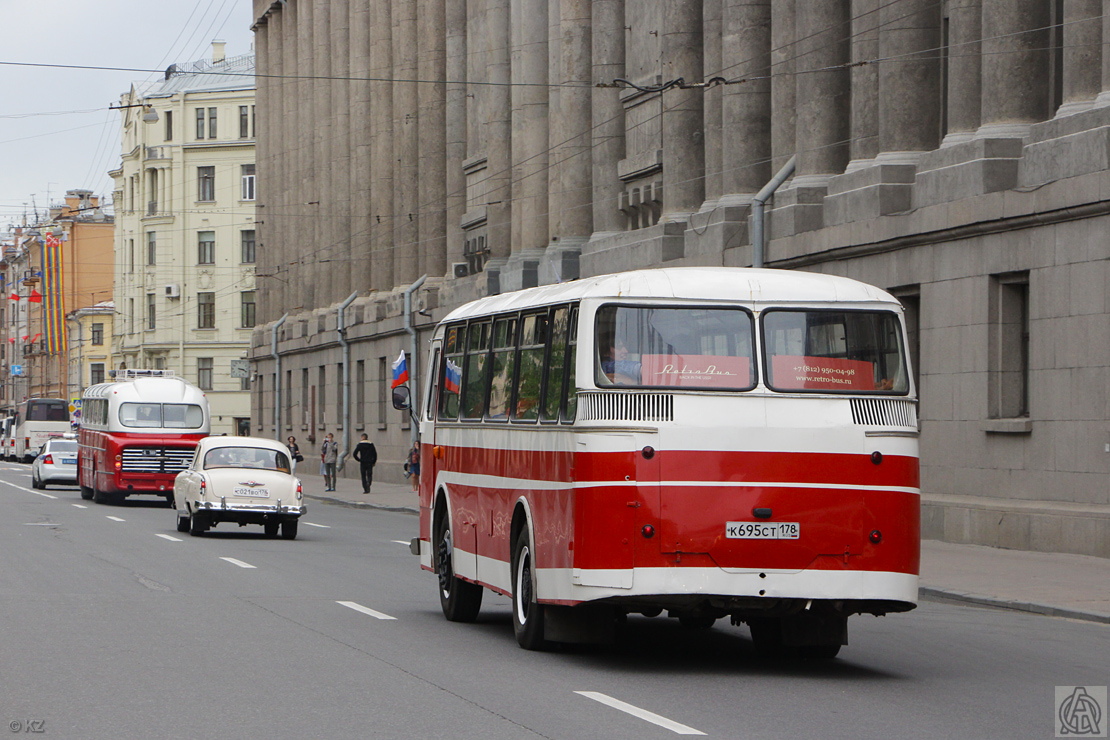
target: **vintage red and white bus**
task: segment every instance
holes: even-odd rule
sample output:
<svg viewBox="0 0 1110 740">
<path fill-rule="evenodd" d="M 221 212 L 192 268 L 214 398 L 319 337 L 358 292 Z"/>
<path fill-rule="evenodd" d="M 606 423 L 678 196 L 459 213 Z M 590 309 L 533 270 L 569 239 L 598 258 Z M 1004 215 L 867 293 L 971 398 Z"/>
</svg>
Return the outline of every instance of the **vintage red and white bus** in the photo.
<svg viewBox="0 0 1110 740">
<path fill-rule="evenodd" d="M 11 426 L 9 457 L 13 460 L 30 464 L 37 456 L 48 439 L 61 437 L 72 431 L 68 402 L 64 399 L 52 398 L 31 398 L 19 404 Z"/>
<path fill-rule="evenodd" d="M 209 407 L 204 391 L 165 370 L 122 370 L 116 372 L 112 382 L 90 386 L 83 394 L 81 427 L 79 432 L 78 479 L 82 497 L 102 503 L 117 502 L 131 495 L 157 495 L 172 501 L 175 476 L 190 465 L 198 441 L 210 433 Z"/>
<path fill-rule="evenodd" d="M 412 543 L 424 569 L 437 572 L 442 610 L 453 622 L 476 619 L 484 587 L 512 598 L 514 631 L 521 646 L 534 649 L 549 641 L 604 641 L 623 615 L 667 613 L 689 627 L 705 627 L 724 617 L 749 626 L 757 650 L 816 658 L 833 658 L 845 642 L 848 615 L 901 612 L 915 608 L 918 590 L 920 496 L 915 388 L 907 357 L 902 307 L 885 291 L 845 278 L 792 271 L 691 267 L 627 272 L 493 296 L 459 307 L 437 325 L 431 343 L 428 379 L 416 415 L 421 436 L 420 537 Z M 408 389 L 397 389 L 394 405 L 406 407 Z"/>
</svg>

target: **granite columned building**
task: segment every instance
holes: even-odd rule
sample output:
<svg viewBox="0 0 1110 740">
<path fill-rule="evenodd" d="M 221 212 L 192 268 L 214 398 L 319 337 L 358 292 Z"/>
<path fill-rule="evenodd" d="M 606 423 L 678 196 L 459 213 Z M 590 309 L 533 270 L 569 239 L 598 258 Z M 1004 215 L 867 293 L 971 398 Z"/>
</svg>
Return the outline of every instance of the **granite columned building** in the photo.
<svg viewBox="0 0 1110 740">
<path fill-rule="evenodd" d="M 752 265 L 751 200 L 787 163 L 795 168 L 768 205 L 766 266 L 847 275 L 889 289 L 905 302 L 919 383 L 924 535 L 954 541 L 1110 556 L 1110 0 L 256 0 L 259 325 L 252 338 L 252 422 L 258 435 L 296 436 L 309 447 L 332 430 L 350 446 L 362 430 L 383 450 L 384 475 L 397 474 L 411 435 L 404 417 L 388 405 L 389 363 L 408 346 L 401 292 L 425 275 L 409 317 L 422 338 L 447 310 L 475 296 L 651 265 Z"/>
</svg>

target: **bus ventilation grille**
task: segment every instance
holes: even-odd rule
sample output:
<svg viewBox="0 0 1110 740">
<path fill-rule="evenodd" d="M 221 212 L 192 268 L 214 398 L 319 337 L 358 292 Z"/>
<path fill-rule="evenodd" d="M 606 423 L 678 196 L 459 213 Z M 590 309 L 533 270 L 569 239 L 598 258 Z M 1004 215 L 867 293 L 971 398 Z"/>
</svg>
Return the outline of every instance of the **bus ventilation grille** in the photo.
<svg viewBox="0 0 1110 740">
<path fill-rule="evenodd" d="M 851 399 L 851 410 L 854 423 L 860 425 L 885 426 L 896 426 L 917 428 L 916 405 L 911 401 L 877 398 L 879 399 Z"/>
<path fill-rule="evenodd" d="M 667 394 L 595 393 L 582 393 L 579 398 L 579 418 L 588 421 L 621 421 L 666 422 L 673 421 L 673 395 Z"/>
<path fill-rule="evenodd" d="M 138 473 L 175 473 L 185 470 L 191 462 L 194 454 L 193 449 L 150 447 L 132 447 L 126 448 L 122 451 L 121 471 L 125 472 Z"/>
</svg>

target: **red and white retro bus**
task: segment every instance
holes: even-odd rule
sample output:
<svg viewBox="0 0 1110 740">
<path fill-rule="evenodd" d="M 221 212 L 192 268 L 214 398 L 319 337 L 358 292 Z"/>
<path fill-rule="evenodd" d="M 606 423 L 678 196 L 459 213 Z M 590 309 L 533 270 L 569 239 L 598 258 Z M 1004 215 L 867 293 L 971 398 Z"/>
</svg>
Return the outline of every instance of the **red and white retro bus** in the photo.
<svg viewBox="0 0 1110 740">
<path fill-rule="evenodd" d="M 82 423 L 79 433 L 78 477 L 82 498 L 95 500 L 99 503 L 117 502 L 131 495 L 158 495 L 172 501 L 174 478 L 190 464 L 198 441 L 210 433 L 209 405 L 202 390 L 165 370 L 122 370 L 116 372 L 112 382 L 91 386 L 84 391 L 82 405 Z"/>
<path fill-rule="evenodd" d="M 606 640 L 621 615 L 667 613 L 689 627 L 707 627 L 722 617 L 748 624 L 757 650 L 816 658 L 833 658 L 846 641 L 848 615 L 904 612 L 916 607 L 920 542 L 918 445 L 915 390 L 906 354 L 902 306 L 886 292 L 850 279 L 802 272 L 737 268 L 671 268 L 615 274 L 488 297 L 460 307 L 438 324 L 431 341 L 429 375 L 417 416 L 421 438 L 420 537 L 412 543 L 424 569 L 437 572 L 442 612 L 453 622 L 476 619 L 484 587 L 512 598 L 515 637 L 525 649 L 549 642 Z M 395 394 L 395 406 L 407 407 L 406 387 Z"/>
</svg>

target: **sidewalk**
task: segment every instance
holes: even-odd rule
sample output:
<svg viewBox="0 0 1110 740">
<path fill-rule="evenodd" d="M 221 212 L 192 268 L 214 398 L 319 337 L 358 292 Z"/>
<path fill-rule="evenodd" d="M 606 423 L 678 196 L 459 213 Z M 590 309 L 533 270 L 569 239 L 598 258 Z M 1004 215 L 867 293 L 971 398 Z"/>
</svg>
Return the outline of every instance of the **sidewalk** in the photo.
<svg viewBox="0 0 1110 740">
<path fill-rule="evenodd" d="M 948 600 L 1110 624 L 1110 560 L 1088 556 L 1011 550 L 927 540 L 922 542 L 920 597 L 925 600 Z M 407 481 L 402 484 L 374 482 L 371 493 L 363 495 L 358 479 L 339 477 L 335 492 L 324 492 L 322 478 L 308 469 L 297 471 L 303 482 L 306 498 L 334 505 L 412 513 L 418 512 L 417 497 Z"/>
</svg>

